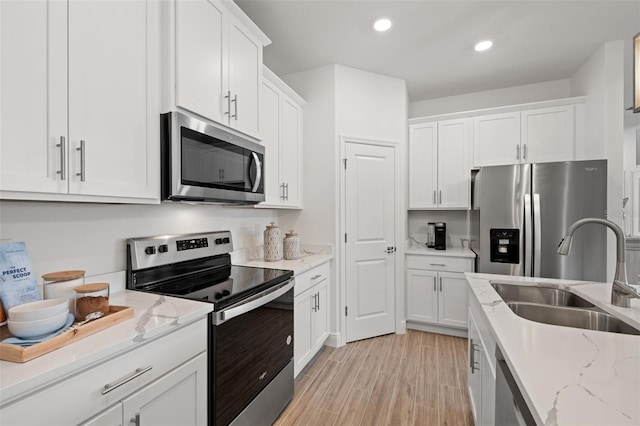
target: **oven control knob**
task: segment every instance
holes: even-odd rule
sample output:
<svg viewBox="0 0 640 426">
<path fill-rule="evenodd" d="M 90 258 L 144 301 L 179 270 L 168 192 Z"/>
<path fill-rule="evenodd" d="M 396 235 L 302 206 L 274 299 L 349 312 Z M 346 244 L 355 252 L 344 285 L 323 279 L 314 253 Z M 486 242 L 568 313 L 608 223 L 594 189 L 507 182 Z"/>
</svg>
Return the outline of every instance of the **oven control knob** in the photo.
<svg viewBox="0 0 640 426">
<path fill-rule="evenodd" d="M 230 243 L 230 239 L 228 237 L 224 237 L 226 238 L 223 238 L 223 243 L 228 244 Z"/>
<path fill-rule="evenodd" d="M 222 293 L 218 292 L 217 291 L 214 295 L 215 300 L 218 300 L 222 298 L 223 297 L 224 297 Z"/>
<path fill-rule="evenodd" d="M 230 295 L 230 291 L 228 289 L 224 289 L 222 292 L 222 296 L 226 296 Z"/>
<path fill-rule="evenodd" d="M 215 239 L 215 244 L 218 245 L 219 245 L 223 243 L 223 239 L 222 238 L 219 238 Z"/>
<path fill-rule="evenodd" d="M 164 244 L 159 246 L 158 247 L 158 252 L 160 253 L 164 253 L 168 252 L 168 245 Z"/>
<path fill-rule="evenodd" d="M 151 255 L 156 253 L 156 249 L 155 246 L 148 246 L 145 248 L 145 252 L 147 255 Z"/>
</svg>

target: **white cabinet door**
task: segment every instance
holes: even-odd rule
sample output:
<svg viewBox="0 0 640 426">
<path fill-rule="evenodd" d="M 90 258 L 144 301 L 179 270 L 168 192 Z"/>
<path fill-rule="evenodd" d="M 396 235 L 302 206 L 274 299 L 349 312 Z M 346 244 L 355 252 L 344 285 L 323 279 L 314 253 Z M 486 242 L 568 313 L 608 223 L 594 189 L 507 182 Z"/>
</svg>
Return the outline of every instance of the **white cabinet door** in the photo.
<svg viewBox="0 0 640 426">
<path fill-rule="evenodd" d="M 476 167 L 496 165 L 515 164 L 519 163 L 522 155 L 520 147 L 520 112 L 515 112 L 474 117 L 473 156 L 473 163 Z"/>
<path fill-rule="evenodd" d="M 321 347 L 322 347 L 328 335 L 328 280 L 324 280 L 313 288 L 314 293 L 315 301 L 315 308 L 312 309 L 312 347 L 315 351 Z"/>
<path fill-rule="evenodd" d="M 123 408 L 122 403 L 117 403 L 117 404 L 85 422 L 81 423 L 80 426 L 123 426 Z"/>
<path fill-rule="evenodd" d="M 223 97 L 228 94 L 223 91 L 223 53 L 224 27 L 223 23 L 224 13 L 218 3 L 201 0 L 175 1 L 175 87 L 176 105 L 215 121 L 219 122 L 228 121 L 228 99 Z"/>
<path fill-rule="evenodd" d="M 522 161 L 529 163 L 559 161 L 569 161 L 575 159 L 574 122 L 574 105 L 564 106 L 523 111 L 521 115 L 521 129 Z"/>
<path fill-rule="evenodd" d="M 89 0 L 70 0 L 68 13 L 69 43 L 68 75 L 69 81 L 69 150 L 70 192 L 76 194 L 150 198 L 157 198 L 159 153 L 158 138 L 159 125 L 158 88 L 159 47 L 156 43 L 159 38 L 159 6 L 153 1 L 117 2 L 97 2 Z"/>
<path fill-rule="evenodd" d="M 438 125 L 437 173 L 438 191 L 437 203 L 439 208 L 468 208 L 470 204 L 470 167 L 469 163 L 470 137 L 470 119 L 465 119 L 440 121 Z"/>
<path fill-rule="evenodd" d="M 299 184 L 301 173 L 300 174 L 301 158 L 300 153 L 302 129 L 301 114 L 301 107 L 285 95 L 282 99 L 281 110 L 281 128 L 282 132 L 281 137 L 280 154 L 280 161 L 281 179 L 284 184 L 284 204 L 290 206 L 300 206 L 300 188 Z"/>
<path fill-rule="evenodd" d="M 272 205 L 276 205 L 282 203 L 282 189 L 280 177 L 280 102 L 282 94 L 271 82 L 265 79 L 262 86 L 262 91 L 260 101 L 261 106 L 260 117 L 260 125 L 262 142 L 265 147 L 265 160 L 264 169 L 265 175 L 264 179 L 265 185 L 265 204 Z"/>
<path fill-rule="evenodd" d="M 480 343 L 481 350 L 480 355 L 480 360 L 482 380 L 482 397 L 481 420 L 480 424 L 485 425 L 495 425 L 495 390 L 496 378 L 491 369 L 487 352 L 484 347 Z"/>
<path fill-rule="evenodd" d="M 429 123 L 425 124 L 415 125 L 410 126 L 409 145 L 409 208 L 435 208 L 437 204 L 438 166 L 438 127 L 437 123 Z"/>
<path fill-rule="evenodd" d="M 250 135 L 259 136 L 259 96 L 262 80 L 262 44 L 234 17 L 229 14 L 228 31 L 228 90 L 231 94 L 230 126 Z"/>
<path fill-rule="evenodd" d="M 466 328 L 467 327 L 468 285 L 463 273 L 439 272 L 438 277 L 439 296 L 438 311 L 439 323 L 443 325 Z"/>
<path fill-rule="evenodd" d="M 207 421 L 207 406 L 208 402 L 207 383 L 207 354 L 201 354 L 185 363 L 123 400 L 123 416 L 126 425 L 132 423 L 139 425 L 182 425 L 186 426 L 205 425 Z"/>
<path fill-rule="evenodd" d="M 407 285 L 407 319 L 410 320 L 431 323 L 438 323 L 438 313 L 437 272 L 422 270 L 418 270 L 408 269 L 406 281 Z"/>
<path fill-rule="evenodd" d="M 295 297 L 294 314 L 294 364 L 295 375 L 297 375 L 312 357 L 312 309 L 315 304 L 315 300 L 312 296 L 314 293 L 314 289 L 310 289 L 304 293 Z"/>
<path fill-rule="evenodd" d="M 482 375 L 481 366 L 482 360 L 478 353 L 482 348 L 478 327 L 472 314 L 470 309 L 468 309 L 468 355 L 467 366 L 468 388 L 472 412 L 476 425 L 480 425 L 482 416 Z"/>
<path fill-rule="evenodd" d="M 66 146 L 57 146 L 63 140 L 66 145 L 67 131 L 67 87 L 66 64 L 67 36 L 66 23 L 67 7 L 65 2 L 49 1 L 30 1 L 15 0 L 0 2 L 0 190 L 53 193 L 65 193 L 69 190 L 66 169 L 63 177 L 60 173 L 67 162 Z"/>
</svg>

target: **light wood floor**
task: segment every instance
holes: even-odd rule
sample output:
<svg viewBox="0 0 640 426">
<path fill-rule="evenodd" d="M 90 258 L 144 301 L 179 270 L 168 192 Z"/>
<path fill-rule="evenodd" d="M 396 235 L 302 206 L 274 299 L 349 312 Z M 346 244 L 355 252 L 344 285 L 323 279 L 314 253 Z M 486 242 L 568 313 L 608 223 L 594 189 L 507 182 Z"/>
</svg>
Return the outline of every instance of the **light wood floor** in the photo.
<svg viewBox="0 0 640 426">
<path fill-rule="evenodd" d="M 276 422 L 276 426 L 295 425 L 349 426 L 354 425 L 474 425 L 467 393 L 467 375 L 466 371 L 467 339 L 410 330 L 405 335 L 393 334 L 351 343 L 339 348 L 325 347 L 324 351 L 296 378 L 295 393 L 292 401 Z"/>
</svg>

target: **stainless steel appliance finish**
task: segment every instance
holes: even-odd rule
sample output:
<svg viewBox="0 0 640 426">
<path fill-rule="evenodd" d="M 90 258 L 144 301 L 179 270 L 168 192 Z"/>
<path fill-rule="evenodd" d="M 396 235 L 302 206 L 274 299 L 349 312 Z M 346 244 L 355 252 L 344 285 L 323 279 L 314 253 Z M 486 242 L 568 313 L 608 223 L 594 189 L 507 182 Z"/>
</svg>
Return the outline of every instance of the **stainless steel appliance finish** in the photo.
<svg viewBox="0 0 640 426">
<path fill-rule="evenodd" d="M 163 200 L 201 202 L 216 202 L 246 204 L 254 204 L 265 200 L 263 175 L 265 147 L 238 132 L 220 127 L 195 117 L 179 112 L 171 112 L 161 115 L 161 191 Z"/>
<path fill-rule="evenodd" d="M 495 405 L 495 426 L 530 426 L 537 425 L 512 374 L 499 348 L 496 345 L 496 357 L 497 365 L 496 372 Z"/>
<path fill-rule="evenodd" d="M 293 271 L 235 266 L 231 265 L 229 253 L 233 250 L 231 235 L 228 231 L 206 233 L 138 238 L 127 240 L 127 288 L 212 303 L 214 311 L 209 317 L 208 344 L 209 403 L 208 408 L 209 424 L 218 425 L 239 424 L 272 424 L 293 396 L 293 326 L 294 288 Z"/>
<path fill-rule="evenodd" d="M 507 302 L 518 302 L 535 303 L 556 306 L 567 306 L 592 308 L 596 306 L 580 297 L 568 291 L 556 288 L 518 285 L 492 282 L 491 285 L 502 298 Z"/>
<path fill-rule="evenodd" d="M 476 206 L 480 215 L 478 272 L 512 275 L 584 280 L 604 281 L 606 277 L 606 233 L 604 228 L 595 226 L 585 227 L 584 232 L 576 235 L 578 252 L 573 256 L 562 256 L 557 253 L 558 236 L 562 236 L 570 224 L 585 217 L 605 218 L 607 193 L 606 185 L 607 169 L 606 159 L 589 161 L 562 162 L 485 167 L 478 172 L 476 183 Z"/>
</svg>

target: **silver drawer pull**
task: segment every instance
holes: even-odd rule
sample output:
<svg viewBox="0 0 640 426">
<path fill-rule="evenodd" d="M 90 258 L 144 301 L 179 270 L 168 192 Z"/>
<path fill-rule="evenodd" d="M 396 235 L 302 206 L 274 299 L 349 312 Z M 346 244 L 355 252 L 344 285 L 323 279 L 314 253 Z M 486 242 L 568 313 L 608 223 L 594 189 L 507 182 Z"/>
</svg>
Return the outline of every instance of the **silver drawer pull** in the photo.
<svg viewBox="0 0 640 426">
<path fill-rule="evenodd" d="M 134 414 L 136 415 L 129 421 L 132 423 L 136 426 L 141 426 L 140 412 L 139 414 L 139 412 Z"/>
<path fill-rule="evenodd" d="M 122 379 L 115 383 L 111 384 L 106 384 L 102 392 L 102 396 L 112 391 L 134 379 L 151 370 L 153 366 L 146 366 L 148 367 L 137 368 L 133 374 Z"/>
<path fill-rule="evenodd" d="M 309 279 L 314 280 L 315 280 L 323 276 L 320 274 L 316 275 L 315 275 Z"/>
<path fill-rule="evenodd" d="M 447 264 L 435 263 L 430 263 L 431 266 L 436 266 L 445 267 L 446 265 Z"/>
</svg>

